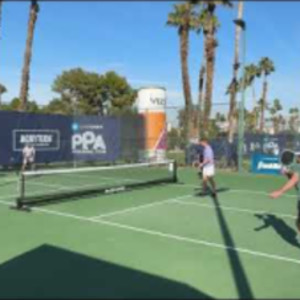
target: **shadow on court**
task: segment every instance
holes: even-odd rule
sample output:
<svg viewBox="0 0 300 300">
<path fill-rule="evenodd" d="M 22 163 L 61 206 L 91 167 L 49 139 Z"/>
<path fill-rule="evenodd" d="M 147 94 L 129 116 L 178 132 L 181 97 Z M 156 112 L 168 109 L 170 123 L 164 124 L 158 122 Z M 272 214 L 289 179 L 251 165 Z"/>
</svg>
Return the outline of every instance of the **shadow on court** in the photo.
<svg viewBox="0 0 300 300">
<path fill-rule="evenodd" d="M 287 224 L 280 218 L 272 214 L 255 214 L 256 217 L 264 223 L 260 226 L 254 229 L 255 231 L 259 231 L 270 227 L 274 229 L 277 234 L 286 242 L 295 247 L 300 248 L 300 244 L 297 240 L 297 232 Z"/>
<path fill-rule="evenodd" d="M 223 237 L 224 243 L 227 248 L 226 250 L 229 262 L 231 267 L 232 273 L 236 287 L 236 289 L 240 299 L 253 299 L 254 297 L 252 292 L 251 287 L 239 256 L 238 252 L 234 250 L 236 247 L 228 226 L 224 215 L 218 199 L 218 195 L 223 192 L 226 192 L 230 190 L 230 188 L 225 187 L 217 189 L 217 195 L 215 198 L 212 193 L 208 185 L 208 192 L 203 193 L 201 187 L 195 189 L 196 191 L 199 190 L 199 192 L 194 196 L 211 196 L 214 204 L 219 224 L 221 232 Z"/>
<path fill-rule="evenodd" d="M 92 298 L 103 298 L 107 299 L 118 298 L 201 298 L 211 299 L 211 297 L 185 284 L 160 277 L 94 258 L 49 245 L 43 245 L 0 265 L 0 280 L 1 284 L 0 293 L 0 298 L 79 298 L 83 299 Z"/>
<path fill-rule="evenodd" d="M 210 190 L 207 192 L 202 192 L 202 188 L 200 186 L 199 188 L 195 188 L 196 193 L 195 196 L 208 196 L 212 195 L 212 192 Z M 225 187 L 223 188 L 217 188 L 217 193 L 219 193 L 226 192 L 230 190 L 230 188 Z"/>
<path fill-rule="evenodd" d="M 217 196 L 217 197 L 211 197 L 215 206 L 215 208 L 221 232 L 223 237 L 224 243 L 227 248 L 226 250 L 229 262 L 231 267 L 232 273 L 236 287 L 236 289 L 240 299 L 253 299 L 254 297 L 252 292 L 251 287 L 239 256 L 238 252 L 234 250 L 236 247 L 228 226 Z"/>
</svg>

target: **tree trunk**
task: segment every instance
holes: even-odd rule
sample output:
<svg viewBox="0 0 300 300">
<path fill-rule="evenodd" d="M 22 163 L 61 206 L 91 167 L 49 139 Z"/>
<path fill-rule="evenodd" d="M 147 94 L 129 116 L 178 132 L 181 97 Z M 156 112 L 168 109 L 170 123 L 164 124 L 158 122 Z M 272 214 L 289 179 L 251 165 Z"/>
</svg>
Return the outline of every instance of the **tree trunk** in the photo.
<svg viewBox="0 0 300 300">
<path fill-rule="evenodd" d="M 185 141 L 187 142 L 191 136 L 191 127 L 192 123 L 191 112 L 191 107 L 192 101 L 190 83 L 189 79 L 188 64 L 188 57 L 189 35 L 189 31 L 187 27 L 185 29 L 185 27 L 181 30 L 180 37 L 180 45 L 181 67 L 182 78 L 185 106 L 185 122 L 184 129 Z"/>
<path fill-rule="evenodd" d="M 256 132 L 258 125 L 257 127 L 258 123 L 257 125 L 258 120 L 256 108 L 257 107 L 256 96 L 254 82 L 253 81 L 251 87 L 252 89 L 253 108 L 254 120 L 255 127 L 254 128 Z"/>
<path fill-rule="evenodd" d="M 264 79 L 263 86 L 262 101 L 261 108 L 260 125 L 260 133 L 263 133 L 265 128 L 265 110 L 266 106 L 267 88 L 267 78 L 265 74 Z"/>
<path fill-rule="evenodd" d="M 277 134 L 279 133 L 280 121 L 278 116 L 276 116 L 274 122 L 274 133 Z"/>
<path fill-rule="evenodd" d="M 200 69 L 199 76 L 199 83 L 198 90 L 199 88 L 198 95 L 198 108 L 197 121 L 198 135 L 198 139 L 201 135 L 202 137 L 203 123 L 203 112 L 204 92 L 204 78 L 206 70 L 205 69 L 205 50 L 203 53 L 203 57 Z"/>
<path fill-rule="evenodd" d="M 30 78 L 30 66 L 32 54 L 32 49 L 34 33 L 35 25 L 37 20 L 38 12 L 38 5 L 37 1 L 31 1 L 30 14 L 29 18 L 27 36 L 25 53 L 24 58 L 24 63 L 22 73 L 21 85 L 20 94 L 20 101 L 21 105 L 20 110 L 26 110 L 26 108 L 28 100 L 29 82 Z"/>
<path fill-rule="evenodd" d="M 235 115 L 236 107 L 237 81 L 239 68 L 240 66 L 239 57 L 240 39 L 241 27 L 237 25 L 236 24 L 235 31 L 235 44 L 234 55 L 233 72 L 232 87 L 230 93 L 230 105 L 228 117 L 229 124 L 228 139 L 229 143 L 233 143 L 235 130 L 236 126 L 236 113 Z M 238 19 L 242 19 L 243 17 L 243 1 L 239 1 L 238 6 Z"/>
<path fill-rule="evenodd" d="M 215 55 L 216 41 L 214 35 L 213 29 L 211 29 L 209 33 L 207 33 L 205 40 L 205 44 L 206 66 L 206 81 L 205 85 L 206 85 L 205 97 L 204 108 L 203 127 L 203 131 L 207 133 L 208 133 L 209 129 L 209 121 L 211 113 L 212 102 L 213 84 L 214 75 Z"/>
</svg>

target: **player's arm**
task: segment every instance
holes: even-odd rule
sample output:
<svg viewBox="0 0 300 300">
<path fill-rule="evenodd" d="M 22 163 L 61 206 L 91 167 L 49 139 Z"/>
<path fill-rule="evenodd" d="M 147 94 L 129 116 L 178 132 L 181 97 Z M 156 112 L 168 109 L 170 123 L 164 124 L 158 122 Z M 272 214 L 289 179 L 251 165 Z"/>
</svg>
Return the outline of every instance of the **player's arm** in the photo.
<svg viewBox="0 0 300 300">
<path fill-rule="evenodd" d="M 201 164 L 204 165 L 205 165 L 211 162 L 211 159 L 207 158 L 206 159 L 205 158 Z"/>
<path fill-rule="evenodd" d="M 275 199 L 276 198 L 280 197 L 283 194 L 289 190 L 295 187 L 299 181 L 299 174 L 297 173 L 292 173 L 289 180 L 284 186 L 279 189 L 275 191 L 270 194 L 270 197 Z"/>
<path fill-rule="evenodd" d="M 208 157 L 204 159 L 203 160 L 200 165 L 201 167 L 205 166 L 205 165 L 210 163 L 214 161 L 209 157 Z"/>
<path fill-rule="evenodd" d="M 194 160 L 192 164 L 194 168 L 195 167 L 199 167 L 201 154 L 197 153 L 196 155 L 196 159 Z"/>
</svg>

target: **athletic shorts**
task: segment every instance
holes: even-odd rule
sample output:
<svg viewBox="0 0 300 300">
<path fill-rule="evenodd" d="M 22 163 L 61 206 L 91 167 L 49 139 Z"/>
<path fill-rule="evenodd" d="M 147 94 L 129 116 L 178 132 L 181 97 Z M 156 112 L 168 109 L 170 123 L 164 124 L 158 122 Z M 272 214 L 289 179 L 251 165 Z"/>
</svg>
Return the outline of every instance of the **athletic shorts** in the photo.
<svg viewBox="0 0 300 300">
<path fill-rule="evenodd" d="M 24 158 L 23 161 L 24 166 L 25 165 L 29 164 L 33 164 L 34 163 L 34 159 L 32 158 Z"/>
<path fill-rule="evenodd" d="M 212 164 L 212 166 L 204 166 L 203 169 L 203 176 L 206 177 L 213 177 L 215 174 L 215 168 Z"/>
</svg>

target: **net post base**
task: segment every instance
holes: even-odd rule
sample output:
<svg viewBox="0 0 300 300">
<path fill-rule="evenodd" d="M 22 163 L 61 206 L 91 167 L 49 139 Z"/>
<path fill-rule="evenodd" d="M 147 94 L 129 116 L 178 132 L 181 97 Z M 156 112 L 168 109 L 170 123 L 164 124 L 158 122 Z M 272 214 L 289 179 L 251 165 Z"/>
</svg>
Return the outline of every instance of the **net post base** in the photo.
<svg viewBox="0 0 300 300">
<path fill-rule="evenodd" d="M 11 209 L 19 211 L 31 212 L 31 209 L 29 207 L 25 206 L 18 207 L 17 205 L 13 205 L 9 207 L 11 208 L 9 209 Z"/>
<path fill-rule="evenodd" d="M 31 212 L 31 211 L 30 207 L 26 206 L 27 205 L 22 205 L 18 200 L 17 203 L 15 205 L 11 205 L 10 208 L 11 209 L 20 211 Z"/>
</svg>

